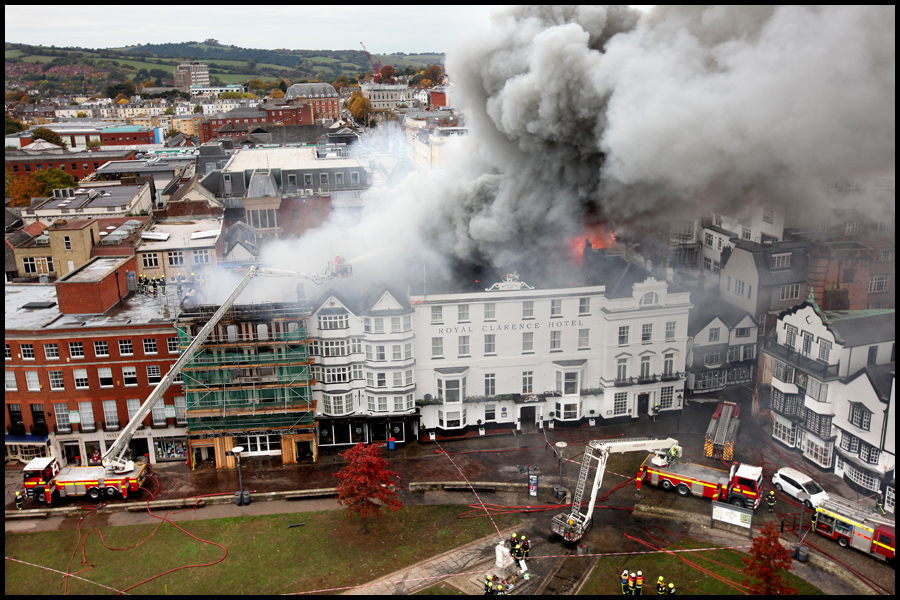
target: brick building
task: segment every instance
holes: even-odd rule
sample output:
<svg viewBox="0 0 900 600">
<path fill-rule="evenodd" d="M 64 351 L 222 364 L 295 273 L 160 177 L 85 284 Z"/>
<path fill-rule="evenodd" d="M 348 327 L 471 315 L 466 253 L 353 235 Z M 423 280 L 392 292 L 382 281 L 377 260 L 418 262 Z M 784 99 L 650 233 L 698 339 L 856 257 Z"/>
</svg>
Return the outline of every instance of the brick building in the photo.
<svg viewBox="0 0 900 600">
<path fill-rule="evenodd" d="M 290 86 L 285 93 L 284 100 L 289 102 L 301 100 L 305 100 L 312 109 L 315 120 L 335 120 L 339 118 L 341 113 L 340 96 L 332 85 L 323 83 L 298 83 Z"/>
<path fill-rule="evenodd" d="M 7 457 L 25 461 L 36 456 L 56 456 L 62 464 L 95 464 L 178 357 L 179 347 L 172 319 L 166 316 L 159 299 L 128 294 L 127 280 L 134 275 L 134 258 L 98 258 L 52 285 L 6 285 L 5 290 L 5 388 Z M 185 403 L 176 386 L 169 390 L 131 440 L 133 455 L 148 454 L 152 464 L 160 460 L 182 460 L 186 459 Z"/>
<path fill-rule="evenodd" d="M 67 220 L 58 220 L 37 235 L 14 245 L 14 251 L 18 278 L 24 278 L 47 275 L 51 278 L 62 277 L 78 269 L 97 256 L 128 256 L 134 254 L 134 243 L 150 217 L 119 217 L 114 218 Z"/>
<path fill-rule="evenodd" d="M 136 152 L 131 149 L 119 151 L 68 152 L 58 149 L 53 152 L 34 152 L 18 150 L 6 150 L 5 155 L 5 169 L 16 174 L 28 173 L 33 174 L 41 170 L 59 169 L 80 180 L 86 177 L 108 162 L 113 161 L 130 161 L 135 159 Z"/>
<path fill-rule="evenodd" d="M 314 124 L 315 118 L 312 103 L 288 104 L 266 102 L 253 109 L 239 108 L 201 119 L 198 129 L 198 135 L 201 145 L 217 137 L 236 138 L 249 134 L 255 125 L 269 124 L 290 125 L 309 125 Z"/>
</svg>

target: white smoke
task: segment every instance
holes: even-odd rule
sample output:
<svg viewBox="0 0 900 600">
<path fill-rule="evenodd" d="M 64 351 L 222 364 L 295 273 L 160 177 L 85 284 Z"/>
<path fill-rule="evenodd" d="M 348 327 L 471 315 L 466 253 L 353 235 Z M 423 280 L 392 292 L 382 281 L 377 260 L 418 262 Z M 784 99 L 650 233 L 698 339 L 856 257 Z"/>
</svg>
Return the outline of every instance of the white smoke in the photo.
<svg viewBox="0 0 900 600">
<path fill-rule="evenodd" d="M 763 199 L 784 209 L 789 225 L 805 216 L 823 181 L 892 169 L 894 164 L 895 10 L 893 6 L 665 7 L 644 16 L 627 7 L 529 7 L 512 8 L 494 16 L 490 28 L 474 31 L 448 52 L 446 64 L 452 85 L 451 104 L 463 110 L 470 135 L 450 143 L 443 171 L 411 176 L 395 189 L 375 189 L 366 194 L 367 207 L 361 223 L 333 222 L 297 241 L 269 245 L 265 261 L 279 268 L 316 268 L 339 252 L 375 279 L 418 259 L 452 258 L 498 266 L 546 261 L 562 241 L 580 233 L 586 220 L 625 224 L 734 209 L 743 203 Z"/>
</svg>

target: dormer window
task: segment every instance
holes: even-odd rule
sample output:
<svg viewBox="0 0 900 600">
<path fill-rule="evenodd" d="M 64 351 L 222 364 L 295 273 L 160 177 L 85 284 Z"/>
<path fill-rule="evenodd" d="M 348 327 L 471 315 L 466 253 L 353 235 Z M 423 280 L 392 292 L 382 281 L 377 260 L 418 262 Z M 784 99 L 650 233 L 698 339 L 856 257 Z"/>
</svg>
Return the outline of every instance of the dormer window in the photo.
<svg viewBox="0 0 900 600">
<path fill-rule="evenodd" d="M 655 305 L 659 303 L 659 295 L 653 292 L 649 292 L 644 294 L 640 300 L 639 305 L 642 306 Z"/>
<path fill-rule="evenodd" d="M 789 268 L 790 264 L 791 254 L 782 254 L 780 255 L 774 255 L 773 260 L 772 269 L 780 269 Z"/>
</svg>

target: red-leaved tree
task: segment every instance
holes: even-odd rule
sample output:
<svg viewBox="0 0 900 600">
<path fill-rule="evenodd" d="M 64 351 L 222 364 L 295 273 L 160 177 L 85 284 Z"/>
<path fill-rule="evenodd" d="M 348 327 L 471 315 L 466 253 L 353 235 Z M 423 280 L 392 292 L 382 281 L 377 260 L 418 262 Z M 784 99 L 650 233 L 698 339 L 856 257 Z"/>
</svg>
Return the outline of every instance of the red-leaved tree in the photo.
<svg viewBox="0 0 900 600">
<path fill-rule="evenodd" d="M 744 579 L 742 585 L 749 586 L 750 594 L 761 595 L 797 595 L 799 591 L 794 588 L 782 577 L 781 573 L 792 569 L 792 559 L 788 551 L 779 541 L 779 535 L 774 523 L 769 521 L 762 529 L 760 534 L 754 539 L 750 552 L 750 558 L 743 558 L 745 566 L 743 573 L 753 579 Z"/>
<path fill-rule="evenodd" d="M 363 522 L 359 533 L 368 533 L 367 523 L 369 519 L 380 515 L 382 506 L 396 512 L 402 505 L 392 488 L 393 484 L 392 478 L 398 475 L 386 469 L 387 465 L 377 446 L 367 446 L 362 442 L 342 454 L 349 463 L 334 476 L 342 480 L 337 487 L 339 503 L 347 508 L 348 518 L 357 513 Z"/>
</svg>

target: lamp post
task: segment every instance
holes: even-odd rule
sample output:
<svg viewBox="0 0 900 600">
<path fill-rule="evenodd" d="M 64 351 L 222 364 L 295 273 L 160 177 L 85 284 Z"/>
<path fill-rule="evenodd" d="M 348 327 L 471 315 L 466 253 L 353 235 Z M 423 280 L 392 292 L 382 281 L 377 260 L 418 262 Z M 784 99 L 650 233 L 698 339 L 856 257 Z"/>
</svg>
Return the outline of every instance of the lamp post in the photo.
<svg viewBox="0 0 900 600">
<path fill-rule="evenodd" d="M 684 410 L 683 405 L 683 392 L 679 392 L 677 397 L 678 401 L 678 408 L 680 409 L 678 413 L 677 431 L 680 432 L 680 418 Z"/>
<path fill-rule="evenodd" d="M 563 487 L 563 481 L 562 477 L 563 467 L 563 455 L 567 446 L 567 442 L 560 441 L 555 444 L 557 449 L 557 453 L 559 458 L 559 467 L 560 481 L 559 486 L 561 490 Z"/>
<path fill-rule="evenodd" d="M 244 448 L 240 446 L 237 446 L 232 449 L 232 453 L 233 453 L 237 460 L 237 464 L 239 475 L 240 494 L 241 502 L 238 503 L 240 506 L 243 502 L 243 492 L 241 472 L 240 454 L 244 451 Z"/>
</svg>

